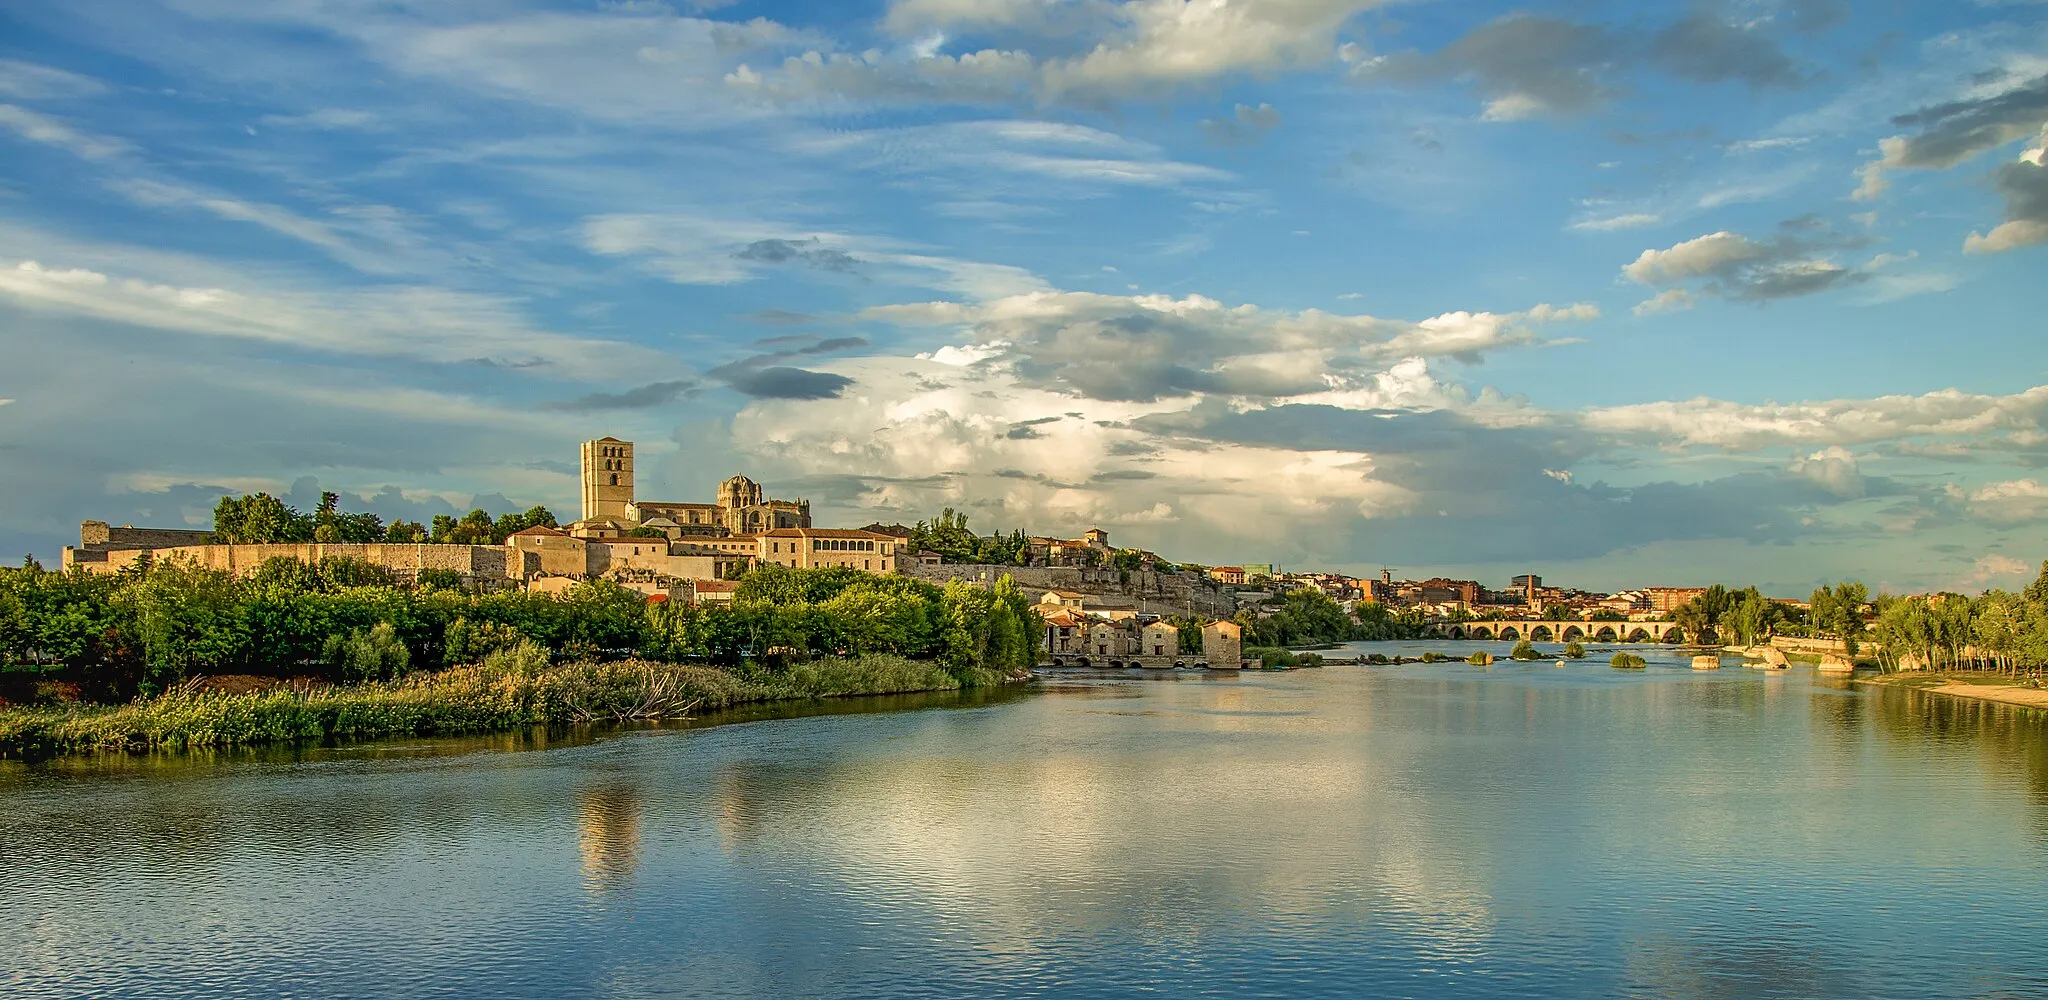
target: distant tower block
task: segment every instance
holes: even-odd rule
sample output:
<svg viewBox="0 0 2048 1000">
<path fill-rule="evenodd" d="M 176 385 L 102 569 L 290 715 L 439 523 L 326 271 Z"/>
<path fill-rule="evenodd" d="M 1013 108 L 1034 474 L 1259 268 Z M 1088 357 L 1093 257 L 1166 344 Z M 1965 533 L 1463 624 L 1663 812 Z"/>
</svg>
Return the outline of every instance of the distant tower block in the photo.
<svg viewBox="0 0 2048 1000">
<path fill-rule="evenodd" d="M 634 474 L 633 443 L 609 437 L 584 442 L 581 447 L 582 519 L 608 519 L 626 522 L 637 521 L 634 512 Z"/>
</svg>

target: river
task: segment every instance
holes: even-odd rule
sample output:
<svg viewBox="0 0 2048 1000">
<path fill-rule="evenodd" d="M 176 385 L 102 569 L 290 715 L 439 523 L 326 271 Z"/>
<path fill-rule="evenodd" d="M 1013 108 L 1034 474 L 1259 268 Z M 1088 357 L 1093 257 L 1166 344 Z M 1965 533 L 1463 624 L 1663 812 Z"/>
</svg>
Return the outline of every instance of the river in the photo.
<svg viewBox="0 0 2048 1000">
<path fill-rule="evenodd" d="M 867 700 L 794 716 L 762 711 L 742 724 L 650 728 L 550 739 L 544 733 L 310 749 L 0 764 L 0 997 L 1319 996 L 1957 997 L 2048 992 L 2048 718 L 2011 708 L 1850 686 L 1808 670 L 1692 672 L 1677 652 L 1652 648 L 1648 671 L 1613 671 L 1604 661 L 1328 667 L 1284 673 L 1054 676 L 1036 694 Z M 1468 651 L 1481 643 L 1360 644 L 1359 652 Z"/>
</svg>

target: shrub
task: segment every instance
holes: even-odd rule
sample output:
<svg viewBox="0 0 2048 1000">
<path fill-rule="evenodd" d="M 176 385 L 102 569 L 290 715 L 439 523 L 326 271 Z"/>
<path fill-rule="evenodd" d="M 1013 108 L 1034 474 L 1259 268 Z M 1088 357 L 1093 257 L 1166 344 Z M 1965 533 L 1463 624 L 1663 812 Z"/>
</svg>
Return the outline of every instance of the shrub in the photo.
<svg viewBox="0 0 2048 1000">
<path fill-rule="evenodd" d="M 335 674 L 343 679 L 356 681 L 393 679 L 405 675 L 409 671 L 410 655 L 389 622 L 381 622 L 369 629 L 356 629 L 347 634 L 330 636 L 324 645 L 323 657 Z"/>
<path fill-rule="evenodd" d="M 1574 659 L 1584 658 L 1586 652 L 1584 646 L 1575 640 L 1566 644 L 1563 655 L 1567 658 Z"/>
<path fill-rule="evenodd" d="M 1510 655 L 1511 659 L 1519 661 L 1527 661 L 1536 659 L 1540 656 L 1529 639 L 1521 639 L 1512 649 Z"/>
<path fill-rule="evenodd" d="M 1426 663 L 1435 663 L 1445 661 L 1452 658 L 1434 651 L 1427 651 L 1422 654 L 1420 658 L 1421 662 Z"/>
<path fill-rule="evenodd" d="M 1610 666 L 1619 669 L 1644 669 L 1647 665 L 1647 661 L 1642 657 L 1624 652 L 1616 652 L 1610 660 Z"/>
<path fill-rule="evenodd" d="M 486 620 L 473 623 L 466 617 L 459 616 L 448 624 L 443 638 L 444 662 L 450 666 L 481 661 L 493 653 L 519 646 L 529 641 L 514 626 Z"/>
<path fill-rule="evenodd" d="M 1372 653 L 1365 657 L 1365 662 L 1370 664 L 1381 665 L 1389 663 L 1389 659 L 1385 654 L 1377 653 Z"/>
<path fill-rule="evenodd" d="M 1467 662 L 1473 665 L 1488 666 L 1494 662 L 1494 658 L 1489 652 L 1483 651 L 1476 651 L 1468 657 Z"/>
<path fill-rule="evenodd" d="M 462 586 L 461 574 L 455 570 L 443 568 L 430 568 L 420 570 L 416 577 L 416 584 L 420 589 L 433 590 L 459 590 Z"/>
</svg>

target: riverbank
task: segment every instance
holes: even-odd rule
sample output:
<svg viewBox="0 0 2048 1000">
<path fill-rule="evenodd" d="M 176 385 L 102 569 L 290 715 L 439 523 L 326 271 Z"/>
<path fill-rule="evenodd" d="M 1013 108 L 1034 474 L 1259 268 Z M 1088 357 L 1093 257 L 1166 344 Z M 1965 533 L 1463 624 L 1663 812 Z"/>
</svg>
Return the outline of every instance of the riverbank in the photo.
<svg viewBox="0 0 2048 1000">
<path fill-rule="evenodd" d="M 0 710 L 0 758 L 29 758 L 81 752 L 119 752 L 498 732 L 534 726 L 683 718 L 692 713 L 749 704 L 868 695 L 943 691 L 1018 682 L 993 670 L 974 669 L 963 678 L 933 661 L 873 655 L 815 660 L 772 670 L 729 671 L 712 667 L 633 660 L 548 664 L 499 655 L 481 664 L 413 675 L 396 681 L 230 693 L 188 683 L 157 697 L 114 706 L 44 706 Z"/>
<path fill-rule="evenodd" d="M 1941 673 L 1907 672 L 1855 678 L 1855 683 L 1876 686 L 1905 688 L 1952 696 L 2048 710 L 2048 689 L 2028 687 L 2008 675 L 1992 673 Z"/>
</svg>

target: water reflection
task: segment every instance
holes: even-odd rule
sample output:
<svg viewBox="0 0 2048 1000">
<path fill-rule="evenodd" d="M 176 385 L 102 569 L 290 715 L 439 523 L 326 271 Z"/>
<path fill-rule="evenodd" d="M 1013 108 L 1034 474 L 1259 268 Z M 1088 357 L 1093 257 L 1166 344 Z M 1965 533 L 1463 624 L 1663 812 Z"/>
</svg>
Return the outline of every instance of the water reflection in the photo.
<svg viewBox="0 0 2048 1000">
<path fill-rule="evenodd" d="M 1904 692 L 1833 688 L 1804 672 L 1694 671 L 1673 655 L 1638 673 L 1582 664 L 1419 665 L 1248 674 L 1225 681 L 1058 678 L 1037 694 L 866 703 L 942 710 L 864 714 L 845 703 L 728 726 L 652 727 L 205 757 L 56 762 L 0 772 L 0 922 L 30 930 L 31 948 L 0 951 L 0 995 L 576 995 L 829 996 L 1234 994 L 1359 995 L 1923 996 L 2036 990 L 2048 959 L 2036 898 L 2048 888 L 2048 742 L 2039 716 Z"/>
<path fill-rule="evenodd" d="M 595 891 L 630 887 L 639 862 L 643 799 L 639 789 L 629 784 L 613 782 L 585 789 L 579 796 L 578 840 L 582 871 L 586 886 Z"/>
</svg>

